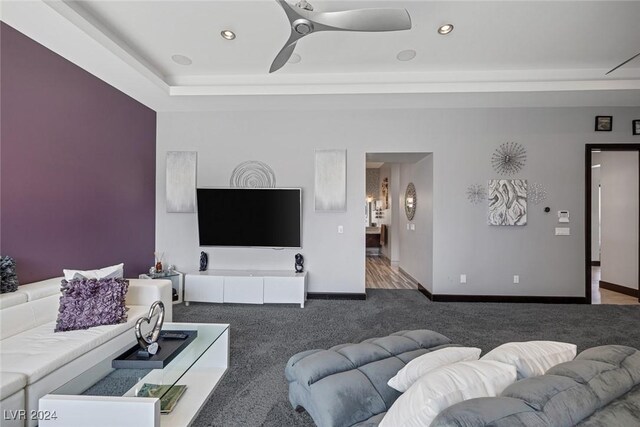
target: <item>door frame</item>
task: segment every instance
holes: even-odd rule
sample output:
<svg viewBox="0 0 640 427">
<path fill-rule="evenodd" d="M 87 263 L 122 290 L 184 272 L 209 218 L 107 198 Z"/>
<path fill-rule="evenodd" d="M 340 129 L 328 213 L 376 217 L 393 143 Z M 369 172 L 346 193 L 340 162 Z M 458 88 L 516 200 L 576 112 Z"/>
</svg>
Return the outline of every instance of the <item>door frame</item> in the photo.
<svg viewBox="0 0 640 427">
<path fill-rule="evenodd" d="M 592 217 L 591 213 L 592 197 L 592 188 L 591 190 L 592 180 L 591 166 L 592 160 L 592 150 L 609 151 L 638 151 L 640 160 L 640 143 L 591 143 L 585 145 L 585 301 L 588 305 L 592 303 L 591 289 L 592 283 L 591 248 L 592 250 L 591 239 L 592 235 L 591 230 Z M 638 282 L 640 287 L 640 240 L 639 243 L 639 254 L 638 259 L 639 273 Z M 639 176 L 639 192 L 638 196 L 640 201 L 640 173 Z M 640 226 L 640 214 L 639 216 L 639 228 Z"/>
</svg>

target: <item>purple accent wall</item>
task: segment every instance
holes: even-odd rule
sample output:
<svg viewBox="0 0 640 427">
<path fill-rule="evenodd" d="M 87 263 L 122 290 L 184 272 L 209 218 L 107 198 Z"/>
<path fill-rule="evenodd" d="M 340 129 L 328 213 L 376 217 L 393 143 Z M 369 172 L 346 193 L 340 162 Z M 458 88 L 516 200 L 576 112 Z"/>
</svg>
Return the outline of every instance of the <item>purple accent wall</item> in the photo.
<svg viewBox="0 0 640 427">
<path fill-rule="evenodd" d="M 2 22 L 0 30 L 0 254 L 12 256 L 17 262 L 18 278 L 22 284 L 62 275 L 62 268 L 91 269 L 125 262 L 125 277 L 136 277 L 154 263 L 155 221 L 155 163 L 156 113 L 133 99 Z"/>
</svg>

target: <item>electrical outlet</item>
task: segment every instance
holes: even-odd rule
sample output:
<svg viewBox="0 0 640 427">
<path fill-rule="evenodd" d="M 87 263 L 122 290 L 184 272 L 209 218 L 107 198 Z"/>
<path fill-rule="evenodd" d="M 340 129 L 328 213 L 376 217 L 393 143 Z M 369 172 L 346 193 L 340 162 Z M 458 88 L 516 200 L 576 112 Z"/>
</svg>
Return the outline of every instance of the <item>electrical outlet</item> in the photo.
<svg viewBox="0 0 640 427">
<path fill-rule="evenodd" d="M 410 224 L 410 230 L 415 231 L 415 224 L 411 223 L 413 224 Z"/>
<path fill-rule="evenodd" d="M 460 283 L 462 284 L 466 284 L 467 282 L 467 278 L 466 274 L 461 274 L 460 277 Z"/>
<path fill-rule="evenodd" d="M 342 225 L 339 225 L 338 228 L 338 230 L 337 230 L 339 234 L 343 234 L 344 233 L 344 229 Z"/>
<path fill-rule="evenodd" d="M 409 230 L 410 230 L 410 225 L 408 222 L 406 225 L 406 229 Z"/>
<path fill-rule="evenodd" d="M 514 284 L 518 284 L 520 283 L 520 279 L 519 275 L 514 275 L 513 278 L 513 282 Z"/>
</svg>

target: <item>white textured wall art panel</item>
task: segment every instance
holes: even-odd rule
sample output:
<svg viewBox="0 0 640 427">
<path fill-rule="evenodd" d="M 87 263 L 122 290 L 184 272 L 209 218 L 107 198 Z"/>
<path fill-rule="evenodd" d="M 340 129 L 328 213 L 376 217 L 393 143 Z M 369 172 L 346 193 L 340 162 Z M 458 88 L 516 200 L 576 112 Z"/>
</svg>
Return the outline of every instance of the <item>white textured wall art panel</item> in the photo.
<svg viewBox="0 0 640 427">
<path fill-rule="evenodd" d="M 196 213 L 196 174 L 197 152 L 177 151 L 168 151 L 166 159 L 166 204 L 167 212 L 174 213 Z"/>
<path fill-rule="evenodd" d="M 527 221 L 527 180 L 506 180 L 489 180 L 489 187 L 490 192 L 489 199 L 489 210 L 488 221 L 489 225 L 504 225 L 508 226 L 521 225 L 526 225 Z"/>
<path fill-rule="evenodd" d="M 346 160 L 346 150 L 342 149 L 335 150 L 316 150 L 315 155 L 315 210 L 321 212 L 342 212 L 346 211 L 346 175 L 347 171 Z"/>
</svg>

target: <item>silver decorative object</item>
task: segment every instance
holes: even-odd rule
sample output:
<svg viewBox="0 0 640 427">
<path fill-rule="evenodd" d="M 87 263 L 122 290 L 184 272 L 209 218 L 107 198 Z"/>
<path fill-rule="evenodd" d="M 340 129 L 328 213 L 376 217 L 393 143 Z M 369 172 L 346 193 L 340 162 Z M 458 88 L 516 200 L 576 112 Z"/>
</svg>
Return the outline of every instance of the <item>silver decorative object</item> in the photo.
<svg viewBox="0 0 640 427">
<path fill-rule="evenodd" d="M 466 194 L 468 199 L 472 204 L 477 205 L 483 203 L 487 198 L 487 190 L 485 186 L 478 184 L 471 184 L 467 189 Z"/>
<path fill-rule="evenodd" d="M 342 212 L 346 211 L 346 204 L 347 152 L 343 149 L 331 149 L 327 150 L 316 150 L 315 155 L 315 211 L 320 212 Z"/>
<path fill-rule="evenodd" d="M 502 180 L 489 180 L 489 208 L 488 221 L 489 225 L 507 226 L 522 225 L 526 225 L 527 221 L 527 180 L 512 180 L 504 179 Z"/>
<path fill-rule="evenodd" d="M 164 312 L 165 314 L 164 304 L 160 301 L 155 301 L 150 308 L 147 316 L 141 318 L 136 322 L 134 330 L 140 348 L 147 351 L 151 354 L 156 354 L 159 348 L 157 342 L 160 334 L 164 319 Z M 142 334 L 141 325 L 144 322 L 151 324 L 151 320 L 155 313 L 157 308 L 158 310 L 158 317 L 155 324 L 150 332 L 144 335 Z"/>
<path fill-rule="evenodd" d="M 521 144 L 513 142 L 508 142 L 500 145 L 498 149 L 493 153 L 491 162 L 493 167 L 496 172 L 502 175 L 512 175 L 520 171 L 524 166 L 526 162 L 526 149 Z"/>
<path fill-rule="evenodd" d="M 230 187 L 243 188 L 272 188 L 276 186 L 276 180 L 274 172 L 268 164 L 258 161 L 245 161 L 236 166 L 231 175 L 230 182 Z"/>
<path fill-rule="evenodd" d="M 196 176 L 197 152 L 187 152 L 169 151 L 166 156 L 166 208 L 168 213 L 196 213 Z"/>
<path fill-rule="evenodd" d="M 533 205 L 537 205 L 541 203 L 546 200 L 547 196 L 547 191 L 544 186 L 540 183 L 533 183 L 528 187 L 527 197 L 529 202 Z"/>
<path fill-rule="evenodd" d="M 411 181 L 406 188 L 405 195 L 405 211 L 408 221 L 412 221 L 415 215 L 416 208 L 417 204 L 417 199 L 416 190 L 414 185 Z"/>
</svg>

